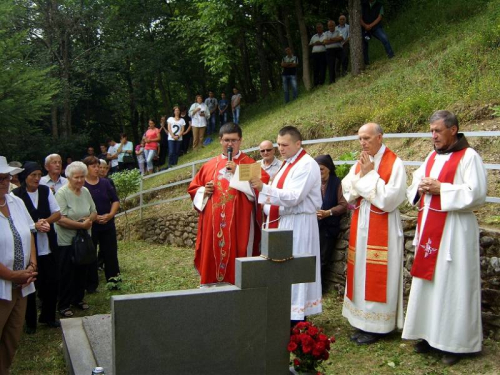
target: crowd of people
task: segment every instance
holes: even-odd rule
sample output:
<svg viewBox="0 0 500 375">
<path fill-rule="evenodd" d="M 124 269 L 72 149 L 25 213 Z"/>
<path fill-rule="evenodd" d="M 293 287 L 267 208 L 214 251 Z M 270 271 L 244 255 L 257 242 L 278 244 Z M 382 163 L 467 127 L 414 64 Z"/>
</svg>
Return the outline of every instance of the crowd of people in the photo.
<svg viewBox="0 0 500 375">
<path fill-rule="evenodd" d="M 187 189 L 199 214 L 199 219 L 194 263 L 199 273 L 202 287 L 235 283 L 235 258 L 259 254 L 260 228 L 277 228 L 293 230 L 293 256 L 307 254 L 316 256 L 316 282 L 293 285 L 290 317 L 292 325 L 322 311 L 322 294 L 326 286 L 322 281 L 336 248 L 342 215 L 353 209 L 347 258 L 346 286 L 342 313 L 353 328 L 351 340 L 362 346 L 374 343 L 397 329 L 403 329 L 402 339 L 417 340 L 414 350 L 422 354 L 436 349 L 443 354 L 442 363 L 449 365 L 457 363 L 465 353 L 479 352 L 482 346 L 481 297 L 478 225 L 473 210 L 485 202 L 487 189 L 486 172 L 480 156 L 469 146 L 454 114 L 448 111 L 436 111 L 429 120 L 434 149 L 419 169 L 414 172 L 412 185 L 407 186 L 405 168 L 400 158 L 383 143 L 383 129 L 378 123 L 366 123 L 358 131 L 361 150 L 359 159 L 342 180 L 336 176 L 334 163 L 329 155 L 321 155 L 313 159 L 302 146 L 302 137 L 298 129 L 292 126 L 282 127 L 277 136 L 277 145 L 283 161 L 276 158 L 273 143 L 267 139 L 260 144 L 260 175 L 252 175 L 249 182 L 240 180 L 240 167 L 256 161 L 241 151 L 242 129 L 235 123 L 226 123 L 219 131 L 221 153 L 203 165 Z M 411 204 L 419 206 L 418 223 L 414 238 L 415 256 L 411 271 L 413 278 L 405 320 L 403 316 L 403 229 L 398 208 L 406 198 Z"/>
<path fill-rule="evenodd" d="M 62 175 L 62 159 L 57 153 L 46 156 L 44 168 L 35 162 L 27 161 L 20 167 L 18 162 L 7 163 L 6 157 L 0 156 L 0 201 L 0 229 L 2 233 L 0 243 L 0 373 L 7 373 L 19 343 L 24 323 L 26 334 L 36 334 L 38 322 L 54 329 L 61 326 L 56 313 L 65 318 L 73 316 L 73 309 L 86 310 L 90 307 L 84 298 L 85 293 L 96 293 L 99 284 L 98 267 L 103 267 L 106 281 L 118 286 L 121 279 L 117 252 L 118 248 L 114 218 L 121 204 L 111 180 L 107 179 L 108 163 L 93 156 L 88 156 L 82 161 L 74 161 L 65 168 L 65 176 Z M 73 261 L 73 240 L 78 230 L 83 230 L 88 232 L 95 247 L 99 249 L 99 258 L 88 265 L 76 265 Z M 124 141 L 118 148 L 123 145 L 122 151 L 131 151 L 131 146 Z M 44 169 L 47 173 L 42 177 Z M 89 148 L 88 153 L 94 152 Z"/>
<path fill-rule="evenodd" d="M 313 86 L 319 86 L 325 83 L 328 70 L 328 84 L 335 83 L 337 77 L 346 75 L 349 63 L 350 45 L 350 28 L 345 14 L 340 14 L 337 26 L 334 20 L 327 20 L 328 31 L 324 31 L 324 25 L 320 22 L 315 25 L 316 33 L 311 37 L 310 41 L 313 76 Z M 388 37 L 383 28 L 382 21 L 384 14 L 383 4 L 378 0 L 363 0 L 360 20 L 362 31 L 364 65 L 369 65 L 369 43 L 372 38 L 378 39 L 382 44 L 389 59 L 395 56 Z M 294 55 L 291 48 L 287 47 L 281 63 L 282 71 L 282 83 L 285 104 L 290 101 L 290 89 L 294 100 L 298 97 L 297 74 L 297 68 L 299 64 L 298 58 Z"/>
</svg>

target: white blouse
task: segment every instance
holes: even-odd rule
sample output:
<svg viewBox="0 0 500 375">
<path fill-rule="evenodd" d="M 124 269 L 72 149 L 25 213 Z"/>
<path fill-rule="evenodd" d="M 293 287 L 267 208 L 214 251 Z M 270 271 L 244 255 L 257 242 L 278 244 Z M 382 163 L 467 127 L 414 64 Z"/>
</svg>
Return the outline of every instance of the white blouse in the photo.
<svg viewBox="0 0 500 375">
<path fill-rule="evenodd" d="M 31 252 L 31 232 L 35 232 L 35 225 L 23 201 L 19 198 L 10 194 L 5 196 L 9 208 L 10 214 L 16 228 L 20 235 L 24 254 L 24 269 L 29 265 Z M 0 263 L 12 270 L 14 263 L 14 240 L 8 219 L 0 211 Z M 12 282 L 0 278 L 0 299 L 11 301 L 12 296 Z M 31 283 L 22 290 L 22 295 L 25 296 L 35 291 L 34 283 Z"/>
</svg>

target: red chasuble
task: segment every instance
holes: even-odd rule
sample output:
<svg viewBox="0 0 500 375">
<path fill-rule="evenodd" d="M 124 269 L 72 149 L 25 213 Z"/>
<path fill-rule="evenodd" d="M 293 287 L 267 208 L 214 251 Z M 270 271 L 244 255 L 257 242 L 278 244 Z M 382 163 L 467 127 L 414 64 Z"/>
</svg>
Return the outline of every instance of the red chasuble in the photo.
<svg viewBox="0 0 500 375">
<path fill-rule="evenodd" d="M 229 181 L 222 176 L 219 172 L 225 168 L 228 159 L 219 156 L 205 163 L 189 185 L 188 192 L 193 200 L 198 189 L 205 186 L 210 180 L 214 182 L 214 192 L 208 200 L 204 210 L 200 212 L 194 263 L 201 277 L 201 285 L 224 282 L 235 284 L 235 257 L 246 257 L 249 242 L 253 241 L 253 255 L 258 255 L 260 240 L 260 211 L 256 202 L 249 201 L 244 193 L 229 187 Z M 239 157 L 232 160 L 237 164 L 251 164 L 256 162 L 246 154 L 241 153 Z M 254 230 L 253 238 L 251 238 L 251 227 L 252 213 L 255 220 L 253 224 Z M 266 172 L 262 171 L 262 181 L 267 182 L 269 178 Z"/>
<path fill-rule="evenodd" d="M 388 243 L 388 213 L 381 210 L 377 207 L 371 204 L 370 211 L 366 257 L 365 292 L 365 300 L 383 303 L 387 302 L 387 283 Z M 359 197 L 356 203 L 356 208 L 352 216 L 350 236 L 348 252 L 346 296 L 352 301 L 354 293 L 354 273 L 355 266 L 357 238 L 357 231 L 359 212 L 362 197 Z M 378 170 L 379 177 L 387 184 L 392 173 L 392 169 L 397 156 L 387 147 L 381 160 Z M 355 169 L 356 175 L 360 170 L 360 165 L 358 162 Z"/>
<path fill-rule="evenodd" d="M 420 197 L 420 208 L 418 216 L 417 227 L 419 231 L 423 228 L 417 248 L 417 251 L 411 271 L 412 276 L 432 281 L 435 269 L 442 236 L 447 216 L 447 211 L 441 211 L 441 202 L 440 195 L 432 195 L 430 202 L 430 206 L 426 218 L 425 223 L 422 223 L 422 219 L 424 206 L 424 198 Z M 453 184 L 458 166 L 466 151 L 466 148 L 459 151 L 453 152 L 449 159 L 444 165 L 440 172 L 438 179 L 441 183 L 448 183 Z M 434 151 L 428 160 L 425 170 L 425 177 L 429 177 L 436 158 L 436 152 Z"/>
</svg>

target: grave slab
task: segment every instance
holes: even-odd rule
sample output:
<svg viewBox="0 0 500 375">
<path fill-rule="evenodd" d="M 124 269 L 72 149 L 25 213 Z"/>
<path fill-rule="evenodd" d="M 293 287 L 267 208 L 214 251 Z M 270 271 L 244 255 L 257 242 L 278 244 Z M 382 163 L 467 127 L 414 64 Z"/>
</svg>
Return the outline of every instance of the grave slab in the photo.
<svg viewBox="0 0 500 375">
<path fill-rule="evenodd" d="M 233 286 L 192 290 L 122 296 L 112 296 L 113 334 L 113 366 L 117 375 L 130 374 L 222 374 L 266 374 L 266 366 L 267 288 L 259 288 L 243 290 Z"/>
</svg>

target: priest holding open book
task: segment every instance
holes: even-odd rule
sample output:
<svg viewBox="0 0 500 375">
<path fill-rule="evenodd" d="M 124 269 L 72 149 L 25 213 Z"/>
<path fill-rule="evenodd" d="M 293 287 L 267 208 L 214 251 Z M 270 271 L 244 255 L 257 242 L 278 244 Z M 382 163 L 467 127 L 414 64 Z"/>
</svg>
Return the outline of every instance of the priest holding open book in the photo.
<svg viewBox="0 0 500 375">
<path fill-rule="evenodd" d="M 260 239 L 261 216 L 257 203 L 257 191 L 251 187 L 248 178 L 257 171 L 263 181 L 268 181 L 269 177 L 254 160 L 240 150 L 242 139 L 242 132 L 240 127 L 233 123 L 227 123 L 220 128 L 219 139 L 222 150 L 221 154 L 205 163 L 189 185 L 188 192 L 191 196 L 194 208 L 200 213 L 194 263 L 201 277 L 200 285 L 205 286 L 224 283 L 235 284 L 235 259 L 239 257 L 253 256 L 258 255 Z M 239 166 L 243 167 L 248 165 L 243 174 L 248 174 L 246 182 L 239 179 Z M 252 168 L 251 165 L 258 165 L 258 169 Z"/>
</svg>

